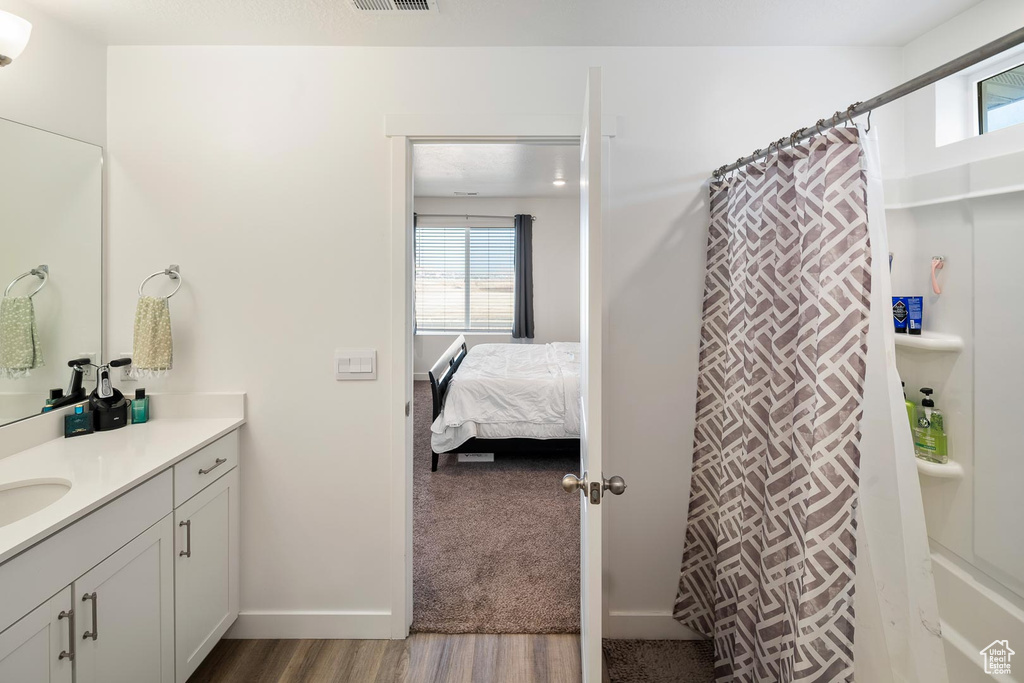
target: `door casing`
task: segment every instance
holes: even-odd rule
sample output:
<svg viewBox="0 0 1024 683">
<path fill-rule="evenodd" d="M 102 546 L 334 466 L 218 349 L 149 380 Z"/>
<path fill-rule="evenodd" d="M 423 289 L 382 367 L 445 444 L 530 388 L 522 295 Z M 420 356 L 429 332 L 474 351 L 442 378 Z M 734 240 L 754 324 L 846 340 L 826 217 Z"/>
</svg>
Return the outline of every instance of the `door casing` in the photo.
<svg viewBox="0 0 1024 683">
<path fill-rule="evenodd" d="M 407 638 L 412 618 L 412 490 L 413 448 L 412 415 L 406 415 L 406 405 L 412 405 L 413 375 L 413 238 L 413 145 L 425 143 L 489 143 L 580 144 L 579 119 L 574 116 L 501 116 L 468 118 L 454 113 L 450 116 L 418 116 L 406 115 L 386 117 L 385 134 L 390 140 L 392 190 L 391 194 L 392 354 L 390 369 L 391 455 L 391 528 L 390 548 L 391 639 Z M 602 122 L 602 137 L 605 142 L 615 134 L 613 117 Z M 603 173 L 604 185 L 608 176 Z"/>
</svg>

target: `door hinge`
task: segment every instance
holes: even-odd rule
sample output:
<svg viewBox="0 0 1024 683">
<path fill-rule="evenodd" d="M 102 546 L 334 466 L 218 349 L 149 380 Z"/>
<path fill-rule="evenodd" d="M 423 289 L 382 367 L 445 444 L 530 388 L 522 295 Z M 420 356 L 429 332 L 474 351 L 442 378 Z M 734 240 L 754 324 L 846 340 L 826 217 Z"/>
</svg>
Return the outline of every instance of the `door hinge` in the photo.
<svg viewBox="0 0 1024 683">
<path fill-rule="evenodd" d="M 410 416 L 411 412 L 411 402 L 406 402 L 405 407 L 405 416 Z"/>
</svg>

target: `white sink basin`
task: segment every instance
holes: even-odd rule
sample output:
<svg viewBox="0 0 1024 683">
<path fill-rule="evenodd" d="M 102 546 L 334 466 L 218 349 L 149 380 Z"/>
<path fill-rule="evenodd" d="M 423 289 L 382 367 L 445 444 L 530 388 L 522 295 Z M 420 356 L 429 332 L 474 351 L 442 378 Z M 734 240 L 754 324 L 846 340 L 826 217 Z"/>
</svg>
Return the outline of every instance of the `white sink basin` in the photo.
<svg viewBox="0 0 1024 683">
<path fill-rule="evenodd" d="M 13 523 L 43 509 L 57 501 L 69 492 L 71 487 L 71 482 L 63 479 L 35 479 L 0 485 L 0 527 Z"/>
</svg>

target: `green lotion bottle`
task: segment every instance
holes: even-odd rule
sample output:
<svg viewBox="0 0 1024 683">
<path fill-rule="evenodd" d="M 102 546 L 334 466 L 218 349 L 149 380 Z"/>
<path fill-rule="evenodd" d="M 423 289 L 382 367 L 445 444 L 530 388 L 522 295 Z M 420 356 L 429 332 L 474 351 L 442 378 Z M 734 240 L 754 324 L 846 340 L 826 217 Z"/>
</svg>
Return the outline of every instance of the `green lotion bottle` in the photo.
<svg viewBox="0 0 1024 683">
<path fill-rule="evenodd" d="M 907 398 L 905 388 L 905 382 L 900 381 L 904 390 L 903 393 L 905 401 L 905 405 L 911 430 L 912 434 L 917 425 L 917 407 L 915 403 Z"/>
<path fill-rule="evenodd" d="M 946 464 L 948 460 L 947 438 L 944 429 L 944 416 L 935 406 L 934 401 L 931 397 L 933 390 L 925 386 L 919 391 L 926 396 L 922 401 L 923 412 L 918 417 L 917 426 L 914 431 L 915 449 L 915 455 L 920 458 L 935 463 Z"/>
</svg>

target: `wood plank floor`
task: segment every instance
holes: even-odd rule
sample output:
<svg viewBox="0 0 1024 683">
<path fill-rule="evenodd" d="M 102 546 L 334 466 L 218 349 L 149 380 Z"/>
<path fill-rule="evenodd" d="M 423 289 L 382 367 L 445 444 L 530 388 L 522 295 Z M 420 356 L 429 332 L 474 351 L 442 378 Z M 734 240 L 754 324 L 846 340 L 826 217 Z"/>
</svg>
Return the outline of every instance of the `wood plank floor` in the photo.
<svg viewBox="0 0 1024 683">
<path fill-rule="evenodd" d="M 189 683 L 531 683 L 579 683 L 581 678 L 579 656 L 579 636 L 574 634 L 540 635 L 470 635 L 414 634 L 404 641 L 392 640 L 222 640 L 190 679 Z"/>
</svg>

